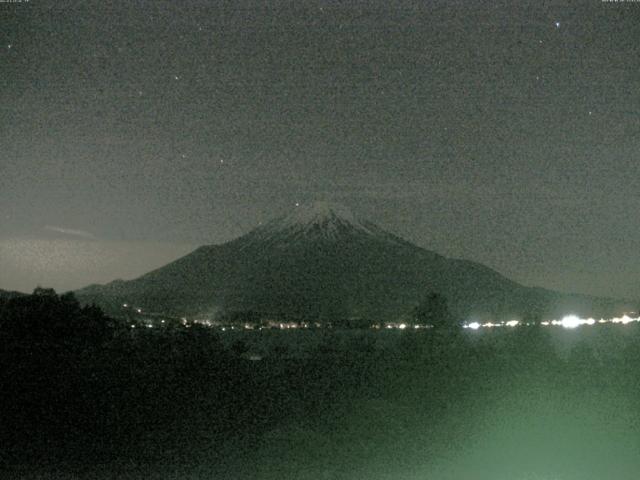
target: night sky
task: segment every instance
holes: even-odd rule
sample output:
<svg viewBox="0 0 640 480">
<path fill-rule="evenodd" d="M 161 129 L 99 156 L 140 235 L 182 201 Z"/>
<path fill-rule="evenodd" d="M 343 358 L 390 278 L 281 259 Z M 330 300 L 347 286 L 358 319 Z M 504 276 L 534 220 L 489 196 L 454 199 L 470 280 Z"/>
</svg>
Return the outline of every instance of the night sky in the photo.
<svg viewBox="0 0 640 480">
<path fill-rule="evenodd" d="M 481 262 L 522 283 L 569 291 L 640 298 L 640 2 L 468 1 L 347 2 L 277 1 L 33 1 L 0 4 L 0 288 L 29 291 L 39 284 L 62 290 L 140 275 L 202 245 L 227 241 L 292 208 L 320 199 L 338 202 L 400 236 L 442 254 Z"/>
</svg>

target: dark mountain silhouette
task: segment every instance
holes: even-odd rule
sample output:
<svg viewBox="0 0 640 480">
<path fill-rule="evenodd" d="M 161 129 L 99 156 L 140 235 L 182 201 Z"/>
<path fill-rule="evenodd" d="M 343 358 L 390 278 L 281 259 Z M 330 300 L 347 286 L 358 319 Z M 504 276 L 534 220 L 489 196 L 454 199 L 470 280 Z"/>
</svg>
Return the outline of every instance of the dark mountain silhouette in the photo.
<svg viewBox="0 0 640 480">
<path fill-rule="evenodd" d="M 145 311 L 177 315 L 213 316 L 225 312 L 253 311 L 268 317 L 334 321 L 338 319 L 367 318 L 378 320 L 394 320 L 410 314 L 429 293 L 436 292 L 446 297 L 455 318 L 538 318 L 572 313 L 597 316 L 620 312 L 624 305 L 615 300 L 527 287 L 506 278 L 490 268 L 471 261 L 447 258 L 403 240 L 370 222 L 359 219 L 345 208 L 325 203 L 319 203 L 309 207 L 298 207 L 289 215 L 274 220 L 228 243 L 201 247 L 180 259 L 131 281 L 118 280 L 103 286 L 94 285 L 76 292 L 84 303 L 96 303 L 114 315 L 123 304 L 135 305 Z"/>
<path fill-rule="evenodd" d="M 27 294 L 15 291 L 9 291 L 0 289 L 0 301 L 5 301 L 14 298 L 24 296 Z"/>
</svg>

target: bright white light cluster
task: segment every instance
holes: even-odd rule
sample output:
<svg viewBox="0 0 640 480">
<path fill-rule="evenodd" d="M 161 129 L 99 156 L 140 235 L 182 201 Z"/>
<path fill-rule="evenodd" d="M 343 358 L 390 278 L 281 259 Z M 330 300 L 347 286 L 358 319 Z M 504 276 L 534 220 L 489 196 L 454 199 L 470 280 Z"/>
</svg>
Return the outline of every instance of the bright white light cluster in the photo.
<svg viewBox="0 0 640 480">
<path fill-rule="evenodd" d="M 515 327 L 521 325 L 521 322 L 518 320 L 511 320 L 509 321 L 496 323 L 490 322 L 483 323 L 475 322 L 468 323 L 463 325 L 463 328 L 468 329 L 477 330 L 481 328 L 507 327 Z"/>
<path fill-rule="evenodd" d="M 597 324 L 605 324 L 609 323 L 616 324 L 622 324 L 624 325 L 635 322 L 640 322 L 640 317 L 631 317 L 626 314 L 621 317 L 616 317 L 609 319 L 603 319 L 597 320 L 590 318 L 583 319 L 575 315 L 568 315 L 559 320 L 542 321 L 539 325 L 546 326 L 560 326 L 567 329 L 573 329 L 583 325 L 591 326 Z M 533 325 L 529 323 L 524 324 L 517 320 L 511 320 L 511 321 L 495 323 L 489 322 L 485 323 L 473 322 L 464 324 L 462 328 L 476 330 L 482 328 L 505 327 L 515 327 L 521 325 Z"/>
<path fill-rule="evenodd" d="M 561 320 L 553 320 L 549 322 L 542 322 L 543 325 L 547 325 L 562 326 L 563 328 L 572 329 L 583 325 L 587 325 L 591 326 L 597 324 L 605 324 L 609 323 L 625 325 L 634 322 L 640 322 L 640 317 L 633 318 L 625 314 L 621 317 L 616 317 L 609 319 L 601 319 L 596 321 L 594 318 L 588 318 L 586 319 L 580 318 L 575 315 L 564 316 Z"/>
<path fill-rule="evenodd" d="M 572 329 L 584 324 L 586 324 L 586 320 L 581 319 L 574 315 L 564 316 L 558 323 L 551 323 L 558 324 L 565 328 Z"/>
</svg>

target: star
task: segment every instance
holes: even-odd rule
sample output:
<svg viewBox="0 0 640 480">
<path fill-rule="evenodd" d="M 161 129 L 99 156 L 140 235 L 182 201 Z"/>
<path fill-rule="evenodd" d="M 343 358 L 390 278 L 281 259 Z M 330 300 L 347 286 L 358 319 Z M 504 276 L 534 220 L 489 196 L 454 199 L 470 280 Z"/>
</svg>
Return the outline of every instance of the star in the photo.
<svg viewBox="0 0 640 480">
<path fill-rule="evenodd" d="M 556 21 L 555 24 L 556 28 L 560 28 L 561 23 L 558 21 Z"/>
<path fill-rule="evenodd" d="M 181 79 L 180 78 L 178 75 L 174 75 L 174 79 L 177 80 Z"/>
<path fill-rule="evenodd" d="M 297 201 L 295 204 L 296 207 L 299 207 L 300 205 L 299 201 L 298 203 Z"/>
<path fill-rule="evenodd" d="M 7 49 L 11 49 L 12 48 L 12 44 L 8 44 L 7 47 Z"/>
</svg>

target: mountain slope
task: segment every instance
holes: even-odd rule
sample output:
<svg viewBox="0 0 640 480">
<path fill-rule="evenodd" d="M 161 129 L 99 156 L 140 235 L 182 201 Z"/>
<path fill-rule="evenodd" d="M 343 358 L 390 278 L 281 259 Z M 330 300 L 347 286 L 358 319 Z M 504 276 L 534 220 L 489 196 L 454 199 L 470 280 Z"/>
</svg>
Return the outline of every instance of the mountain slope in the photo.
<svg viewBox="0 0 640 480">
<path fill-rule="evenodd" d="M 556 316 L 570 311 L 582 314 L 604 315 L 619 308 L 615 301 L 579 295 L 566 295 L 542 289 L 525 287 L 478 263 L 447 258 L 416 246 L 368 222 L 359 219 L 342 207 L 321 203 L 308 207 L 299 207 L 290 215 L 276 219 L 228 243 L 201 247 L 174 262 L 131 281 L 118 281 L 102 286 L 92 286 L 76 292 L 81 301 L 97 303 L 113 313 L 123 303 L 133 304 L 149 311 L 180 315 L 212 316 L 223 311 L 257 311 L 272 317 L 291 317 L 331 321 L 353 317 L 392 320 L 406 314 L 431 290 L 447 296 L 451 308 L 458 317 L 483 316 L 499 319 L 515 316 Z"/>
</svg>

